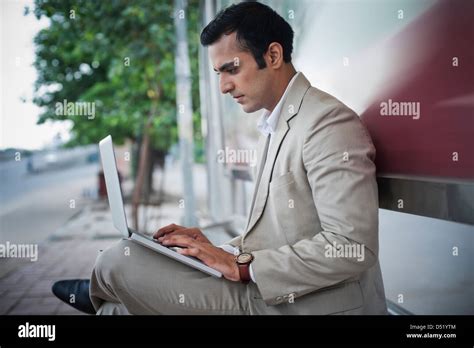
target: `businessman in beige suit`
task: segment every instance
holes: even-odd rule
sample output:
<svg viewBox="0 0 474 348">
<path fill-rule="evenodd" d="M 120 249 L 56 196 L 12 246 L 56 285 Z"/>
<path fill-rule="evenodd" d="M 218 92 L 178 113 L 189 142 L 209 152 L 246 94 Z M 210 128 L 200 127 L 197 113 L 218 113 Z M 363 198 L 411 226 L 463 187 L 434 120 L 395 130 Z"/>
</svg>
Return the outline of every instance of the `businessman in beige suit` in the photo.
<svg viewBox="0 0 474 348">
<path fill-rule="evenodd" d="M 287 22 L 267 6 L 257 3 L 240 3 L 221 12 L 203 31 L 200 42 L 208 47 L 213 67 L 219 75 L 221 92 L 233 96 L 246 113 L 265 109 L 257 127 L 261 133 L 258 145 L 258 162 L 255 173 L 255 187 L 248 224 L 242 235 L 221 246 L 213 246 L 199 229 L 173 225 L 163 227 L 154 234 L 165 245 L 183 246 L 182 254 L 195 256 L 225 275 L 219 280 L 125 239 L 101 254 L 97 261 L 91 278 L 90 295 L 94 308 L 100 314 L 376 314 L 386 314 L 385 296 L 378 258 L 378 197 L 374 166 L 375 149 L 367 132 L 355 113 L 335 98 L 313 87 L 302 73 L 297 73 L 291 62 L 293 31 Z"/>
</svg>

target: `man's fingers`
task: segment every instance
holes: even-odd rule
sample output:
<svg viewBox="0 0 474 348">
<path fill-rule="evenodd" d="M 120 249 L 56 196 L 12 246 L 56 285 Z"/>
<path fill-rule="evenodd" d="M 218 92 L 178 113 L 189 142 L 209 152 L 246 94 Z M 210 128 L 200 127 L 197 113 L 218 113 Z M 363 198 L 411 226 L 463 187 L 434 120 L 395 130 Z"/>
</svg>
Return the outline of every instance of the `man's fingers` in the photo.
<svg viewBox="0 0 474 348">
<path fill-rule="evenodd" d="M 178 230 L 182 229 L 186 229 L 186 227 L 174 224 L 170 224 L 161 228 L 156 232 L 152 236 L 156 239 L 164 235 L 172 232 Z"/>
<path fill-rule="evenodd" d="M 190 247 L 186 248 L 177 250 L 177 252 L 183 255 L 195 257 L 202 261 L 205 264 L 209 266 L 209 256 L 205 249 L 201 249 L 200 247 Z"/>
<path fill-rule="evenodd" d="M 167 236 L 167 238 L 163 240 L 162 244 L 164 245 L 168 245 L 184 247 L 191 247 L 196 245 L 196 241 L 190 237 L 185 235 L 173 235 L 171 236 Z"/>
<path fill-rule="evenodd" d="M 176 235 L 186 235 L 196 240 L 200 240 L 202 239 L 198 229 L 194 228 L 184 228 L 183 226 L 183 228 L 165 233 L 158 237 L 154 237 L 159 240 L 158 241 L 162 242 L 168 238 L 168 237 Z"/>
<path fill-rule="evenodd" d="M 190 247 L 192 248 L 179 249 L 177 252 L 183 255 L 191 256 L 195 257 L 199 257 L 200 250 L 197 248 L 196 248 Z"/>
<path fill-rule="evenodd" d="M 184 229 L 173 231 L 172 231 L 162 235 L 159 237 L 154 237 L 160 242 L 162 242 L 172 236 L 181 235 L 188 235 L 188 234 L 184 232 L 186 231 Z"/>
<path fill-rule="evenodd" d="M 192 238 L 195 239 L 197 239 L 200 235 L 199 230 L 195 228 L 186 228 L 178 231 L 181 233 L 187 235 Z"/>
</svg>

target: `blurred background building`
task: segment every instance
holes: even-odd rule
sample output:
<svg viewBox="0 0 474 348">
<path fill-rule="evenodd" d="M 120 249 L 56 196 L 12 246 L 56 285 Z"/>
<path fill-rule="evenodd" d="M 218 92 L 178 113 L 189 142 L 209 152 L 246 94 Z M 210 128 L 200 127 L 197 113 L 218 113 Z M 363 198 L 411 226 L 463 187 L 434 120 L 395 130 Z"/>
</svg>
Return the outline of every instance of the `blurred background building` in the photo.
<svg viewBox="0 0 474 348">
<path fill-rule="evenodd" d="M 358 113 L 371 134 L 377 150 L 377 166 L 380 202 L 380 256 L 387 297 L 390 302 L 414 313 L 435 314 L 443 313 L 464 314 L 474 313 L 474 274 L 472 269 L 474 240 L 474 159 L 472 155 L 474 128 L 473 110 L 474 72 L 472 64 L 474 53 L 470 44 L 474 39 L 474 3 L 470 1 L 373 1 L 369 0 L 347 1 L 283 0 L 262 2 L 272 7 L 291 24 L 295 32 L 293 60 L 297 70 L 303 72 L 313 85 L 337 97 Z M 247 115 L 231 99 L 220 95 L 215 74 L 206 62 L 206 50 L 201 48 L 201 65 L 200 76 L 204 81 L 201 101 L 202 113 L 207 125 L 206 143 L 210 210 L 214 218 L 223 221 L 233 215 L 232 221 L 245 223 L 252 193 L 249 166 L 228 164 L 223 169 L 211 159 L 221 148 L 243 149 L 255 147 L 258 134 L 255 126 L 258 115 Z M 389 99 L 421 102 L 421 116 L 418 120 L 394 117 L 389 119 L 380 116 L 380 103 Z M 218 10 L 229 5 L 233 1 L 206 1 L 201 4 L 204 24 L 210 21 Z M 464 159 L 455 160 L 456 153 Z"/>
</svg>

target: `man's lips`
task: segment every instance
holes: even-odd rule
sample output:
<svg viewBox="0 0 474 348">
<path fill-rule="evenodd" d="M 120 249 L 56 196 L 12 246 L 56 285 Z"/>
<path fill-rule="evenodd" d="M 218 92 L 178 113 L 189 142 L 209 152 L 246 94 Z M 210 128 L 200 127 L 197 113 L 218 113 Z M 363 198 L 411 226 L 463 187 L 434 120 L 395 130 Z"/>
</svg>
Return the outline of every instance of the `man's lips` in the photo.
<svg viewBox="0 0 474 348">
<path fill-rule="evenodd" d="M 238 101 L 240 101 L 244 96 L 245 95 L 240 95 L 238 96 L 234 96 L 233 98 Z"/>
</svg>

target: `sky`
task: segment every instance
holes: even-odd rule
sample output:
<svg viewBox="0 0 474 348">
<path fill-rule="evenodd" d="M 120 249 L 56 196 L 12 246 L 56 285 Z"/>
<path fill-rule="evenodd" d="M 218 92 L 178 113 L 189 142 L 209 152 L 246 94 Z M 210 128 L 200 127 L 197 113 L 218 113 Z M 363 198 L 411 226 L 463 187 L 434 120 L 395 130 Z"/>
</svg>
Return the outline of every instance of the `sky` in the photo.
<svg viewBox="0 0 474 348">
<path fill-rule="evenodd" d="M 51 144 L 56 134 L 60 133 L 64 140 L 68 139 L 69 135 L 70 124 L 58 122 L 51 122 L 41 125 L 35 125 L 40 113 L 40 109 L 32 103 L 34 88 L 34 83 L 36 79 L 36 71 L 33 66 L 34 58 L 34 45 L 33 40 L 36 33 L 42 28 L 46 27 L 48 22 L 43 18 L 39 22 L 32 13 L 24 17 L 24 9 L 26 5 L 33 9 L 33 1 L 19 0 L 0 0 L 0 121 L 0 149 L 12 147 L 26 149 L 40 149 Z M 27 99 L 25 103 L 21 101 L 21 98 Z"/>
</svg>

